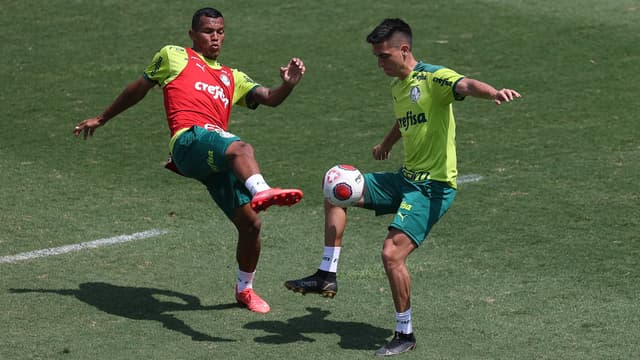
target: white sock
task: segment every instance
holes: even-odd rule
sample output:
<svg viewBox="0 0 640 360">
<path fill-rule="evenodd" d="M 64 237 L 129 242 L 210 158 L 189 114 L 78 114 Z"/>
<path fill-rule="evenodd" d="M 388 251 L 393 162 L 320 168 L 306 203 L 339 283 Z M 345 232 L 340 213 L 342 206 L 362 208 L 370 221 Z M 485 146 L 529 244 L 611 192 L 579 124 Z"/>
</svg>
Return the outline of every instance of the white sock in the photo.
<svg viewBox="0 0 640 360">
<path fill-rule="evenodd" d="M 412 334 L 411 308 L 406 311 L 401 313 L 396 312 L 396 331 L 403 334 Z"/>
<path fill-rule="evenodd" d="M 338 262 L 340 254 L 341 247 L 331 247 L 325 246 L 323 256 L 319 268 L 321 270 L 336 273 L 337 271 Z"/>
<path fill-rule="evenodd" d="M 250 273 L 241 271 L 242 270 L 238 270 L 237 289 L 238 293 L 246 289 L 247 288 L 252 288 L 252 282 L 254 278 L 255 274 L 255 271 Z"/>
<path fill-rule="evenodd" d="M 245 187 L 250 191 L 253 197 L 257 193 L 271 188 L 266 182 L 261 174 L 254 174 L 248 178 L 245 182 Z"/>
</svg>

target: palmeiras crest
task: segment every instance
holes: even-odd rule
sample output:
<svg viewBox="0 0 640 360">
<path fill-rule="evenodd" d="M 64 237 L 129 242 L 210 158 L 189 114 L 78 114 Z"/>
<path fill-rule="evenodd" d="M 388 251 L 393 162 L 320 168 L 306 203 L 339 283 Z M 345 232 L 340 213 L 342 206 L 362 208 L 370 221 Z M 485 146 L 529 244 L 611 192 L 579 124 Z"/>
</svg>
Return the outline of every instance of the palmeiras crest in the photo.
<svg viewBox="0 0 640 360">
<path fill-rule="evenodd" d="M 225 74 L 221 74 L 220 76 L 220 80 L 227 86 L 231 85 L 230 84 L 230 80 L 229 77 Z"/>
<path fill-rule="evenodd" d="M 421 96 L 421 92 L 419 87 L 417 86 L 415 86 L 411 88 L 410 93 L 410 98 L 413 102 L 417 102 L 420 98 Z"/>
</svg>

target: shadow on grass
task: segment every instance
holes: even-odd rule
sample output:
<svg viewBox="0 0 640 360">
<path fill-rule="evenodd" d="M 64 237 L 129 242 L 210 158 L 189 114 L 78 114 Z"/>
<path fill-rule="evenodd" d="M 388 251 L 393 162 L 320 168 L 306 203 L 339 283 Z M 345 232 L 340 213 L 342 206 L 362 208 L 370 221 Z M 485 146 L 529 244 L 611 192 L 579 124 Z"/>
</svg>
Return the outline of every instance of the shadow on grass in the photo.
<svg viewBox="0 0 640 360">
<path fill-rule="evenodd" d="M 230 342 L 236 340 L 215 337 L 196 331 L 175 316 L 165 312 L 208 310 L 219 310 L 237 307 L 236 303 L 213 306 L 202 306 L 199 299 L 194 296 L 173 291 L 160 289 L 120 286 L 99 282 L 80 283 L 79 289 L 9 289 L 14 293 L 50 293 L 74 297 L 107 313 L 135 320 L 148 320 L 161 322 L 165 328 L 178 332 L 191 337 L 195 341 Z M 175 298 L 176 301 L 161 301 L 155 297 Z"/>
<path fill-rule="evenodd" d="M 262 330 L 274 334 L 255 338 L 256 342 L 271 344 L 283 344 L 301 341 L 310 342 L 317 341 L 314 339 L 304 335 L 309 333 L 332 334 L 338 335 L 341 339 L 338 345 L 343 349 L 372 350 L 378 348 L 386 343 L 386 339 L 390 334 L 389 330 L 358 322 L 350 322 L 330 320 L 325 319 L 331 312 L 317 308 L 307 307 L 310 314 L 303 316 L 290 319 L 286 321 L 257 321 L 246 324 L 243 328 L 255 330 Z"/>
</svg>

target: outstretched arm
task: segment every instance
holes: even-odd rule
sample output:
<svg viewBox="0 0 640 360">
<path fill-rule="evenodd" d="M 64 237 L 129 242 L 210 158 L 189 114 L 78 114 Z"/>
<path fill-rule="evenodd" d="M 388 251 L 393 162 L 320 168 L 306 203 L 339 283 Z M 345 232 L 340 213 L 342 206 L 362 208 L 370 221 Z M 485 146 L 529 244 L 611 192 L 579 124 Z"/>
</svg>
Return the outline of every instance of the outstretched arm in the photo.
<svg viewBox="0 0 640 360">
<path fill-rule="evenodd" d="M 281 104 L 289 95 L 302 78 L 306 69 L 304 64 L 300 58 L 292 58 L 286 66 L 280 68 L 280 76 L 282 80 L 282 84 L 274 88 L 258 87 L 253 94 L 253 100 L 257 103 L 275 107 Z"/>
<path fill-rule="evenodd" d="M 89 136 L 93 136 L 95 129 L 103 125 L 112 118 L 129 108 L 133 106 L 143 99 L 149 90 L 155 86 L 153 82 L 148 80 L 144 77 L 140 77 L 140 78 L 128 85 L 105 111 L 101 114 L 95 117 L 87 119 L 77 124 L 73 131 L 74 135 L 79 136 L 82 132 L 85 140 Z"/>
<path fill-rule="evenodd" d="M 493 100 L 498 106 L 503 102 L 508 102 L 516 98 L 520 98 L 521 96 L 517 91 L 510 89 L 502 88 L 504 89 L 497 90 L 492 86 L 481 81 L 469 78 L 464 78 L 458 82 L 455 88 L 455 93 L 465 96 L 469 96 L 491 100 Z"/>
</svg>

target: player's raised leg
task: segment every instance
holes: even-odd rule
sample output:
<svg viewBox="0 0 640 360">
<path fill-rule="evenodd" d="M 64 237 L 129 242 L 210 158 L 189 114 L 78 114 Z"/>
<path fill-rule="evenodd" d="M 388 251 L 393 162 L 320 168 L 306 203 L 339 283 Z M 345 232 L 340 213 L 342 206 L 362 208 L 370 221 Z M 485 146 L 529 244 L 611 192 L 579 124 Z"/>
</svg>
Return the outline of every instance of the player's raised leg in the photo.
<svg viewBox="0 0 640 360">
<path fill-rule="evenodd" d="M 253 147 L 249 144 L 242 141 L 235 141 L 228 146 L 225 154 L 237 177 L 243 181 L 245 185 L 252 195 L 251 208 L 256 212 L 264 211 L 269 207 L 273 205 L 286 206 L 290 206 L 299 202 L 303 196 L 303 192 L 298 189 L 291 189 L 271 188 L 264 179 L 260 172 L 259 166 L 255 158 Z"/>
<path fill-rule="evenodd" d="M 253 194 L 251 205 L 252 209 L 257 212 L 263 211 L 272 205 L 285 206 L 290 206 L 299 202 L 303 198 L 303 193 L 301 190 L 297 189 L 270 188 Z"/>
</svg>

